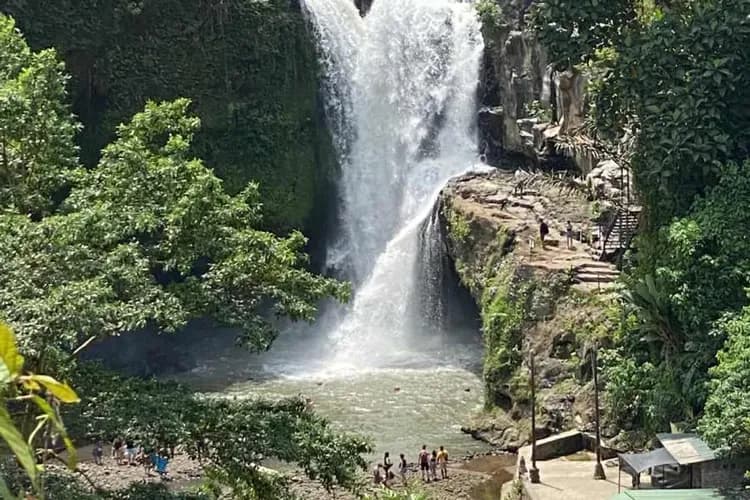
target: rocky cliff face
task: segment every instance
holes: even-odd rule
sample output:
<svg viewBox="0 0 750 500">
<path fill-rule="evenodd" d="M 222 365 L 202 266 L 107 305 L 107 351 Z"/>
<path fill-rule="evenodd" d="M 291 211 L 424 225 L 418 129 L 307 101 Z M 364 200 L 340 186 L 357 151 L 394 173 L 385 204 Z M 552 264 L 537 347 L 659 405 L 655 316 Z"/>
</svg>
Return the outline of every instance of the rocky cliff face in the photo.
<svg viewBox="0 0 750 500">
<path fill-rule="evenodd" d="M 587 429 L 592 419 L 590 350 L 595 340 L 605 338 L 618 316 L 609 292 L 617 273 L 612 266 L 594 260 L 586 238 L 591 222 L 591 205 L 576 191 L 562 189 L 543 179 L 528 179 L 520 189 L 518 176 L 498 172 L 490 174 L 469 175 L 452 182 L 443 192 L 440 200 L 442 219 L 448 235 L 447 245 L 461 281 L 470 291 L 480 309 L 485 347 L 484 374 L 488 410 L 466 429 L 477 437 L 512 451 L 529 437 L 529 385 L 528 358 L 534 352 L 539 375 L 538 388 L 539 437 L 575 427 Z M 539 219 L 545 220 L 552 230 L 543 249 L 538 238 Z M 565 234 L 567 220 L 573 225 L 575 237 L 572 247 L 567 249 Z"/>
<path fill-rule="evenodd" d="M 587 162 L 561 154 L 554 146 L 554 138 L 581 126 L 585 101 L 585 79 L 580 73 L 554 72 L 548 65 L 545 52 L 531 32 L 525 29 L 525 17 L 533 1 L 529 0 L 487 0 L 479 6 L 486 46 L 481 93 L 482 108 L 479 112 L 480 147 L 488 163 L 495 166 L 520 166 L 525 168 L 568 169 L 578 166 L 585 174 L 592 168 Z"/>
<path fill-rule="evenodd" d="M 336 163 L 318 99 L 317 60 L 314 41 L 310 37 L 297 1 L 279 0 L 236 2 L 207 2 L 200 0 L 85 0 L 67 1 L 25 0 L 0 3 L 0 10 L 13 16 L 33 48 L 56 47 L 73 77 L 70 90 L 76 113 L 85 126 L 80 142 L 85 163 L 94 164 L 102 146 L 111 139 L 115 126 L 143 107 L 147 99 L 163 100 L 189 96 L 204 126 L 197 138 L 196 152 L 223 177 L 231 190 L 239 189 L 252 179 L 260 183 L 268 226 L 281 232 L 295 226 L 313 230 L 332 195 L 328 180 L 336 175 Z"/>
</svg>

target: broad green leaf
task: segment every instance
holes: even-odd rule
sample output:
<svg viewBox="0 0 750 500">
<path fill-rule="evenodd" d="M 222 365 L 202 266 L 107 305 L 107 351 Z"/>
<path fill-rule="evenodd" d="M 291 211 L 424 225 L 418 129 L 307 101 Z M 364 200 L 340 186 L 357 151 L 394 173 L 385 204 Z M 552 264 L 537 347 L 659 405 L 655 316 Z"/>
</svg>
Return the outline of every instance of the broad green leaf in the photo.
<svg viewBox="0 0 750 500">
<path fill-rule="evenodd" d="M 4 407 L 0 407 L 0 436 L 7 444 L 29 477 L 34 487 L 38 489 L 38 469 L 32 448 L 26 442 L 21 434 L 15 426 L 7 411 Z"/>
<path fill-rule="evenodd" d="M 11 376 L 15 376 L 19 374 L 23 366 L 23 357 L 18 353 L 15 338 L 13 332 L 8 325 L 0 322 L 0 360 L 2 360 L 7 370 Z"/>
<path fill-rule="evenodd" d="M 52 377 L 44 375 L 32 375 L 27 378 L 34 382 L 36 382 L 42 385 L 53 395 L 59 400 L 64 403 L 76 403 L 80 402 L 80 399 L 73 389 L 65 383 L 60 382 Z"/>
<path fill-rule="evenodd" d="M 77 453 L 76 449 L 68 435 L 65 427 L 58 415 L 48 402 L 36 395 L 31 398 L 37 406 L 41 409 L 48 419 L 59 433 L 63 440 L 68 454 L 68 467 L 71 469 L 75 469 L 77 462 Z"/>
</svg>

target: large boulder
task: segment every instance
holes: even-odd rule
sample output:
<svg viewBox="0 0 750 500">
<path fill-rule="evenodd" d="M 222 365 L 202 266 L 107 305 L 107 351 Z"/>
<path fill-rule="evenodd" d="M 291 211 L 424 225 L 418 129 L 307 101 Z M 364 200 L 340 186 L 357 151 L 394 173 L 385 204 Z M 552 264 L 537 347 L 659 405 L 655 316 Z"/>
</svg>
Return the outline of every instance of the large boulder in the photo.
<svg viewBox="0 0 750 500">
<path fill-rule="evenodd" d="M 623 173 L 623 169 L 615 162 L 611 160 L 603 160 L 598 163 L 594 169 L 587 175 L 586 180 L 589 186 L 594 199 L 617 199 L 622 190 L 626 188 L 626 182 Z"/>
</svg>

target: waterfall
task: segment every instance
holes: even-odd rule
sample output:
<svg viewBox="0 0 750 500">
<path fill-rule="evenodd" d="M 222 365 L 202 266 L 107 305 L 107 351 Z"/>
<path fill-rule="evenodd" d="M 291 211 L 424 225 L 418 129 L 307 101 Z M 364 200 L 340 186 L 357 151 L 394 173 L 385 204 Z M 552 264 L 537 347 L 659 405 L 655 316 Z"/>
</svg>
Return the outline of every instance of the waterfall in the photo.
<svg viewBox="0 0 750 500">
<path fill-rule="evenodd" d="M 367 16 L 361 20 L 352 0 L 303 0 L 304 8 L 316 34 L 323 67 L 327 116 L 333 132 L 342 167 L 340 183 L 340 220 L 337 236 L 328 248 L 327 263 L 354 282 L 354 300 L 346 309 L 328 314 L 336 318 L 328 334 L 335 348 L 334 364 L 379 365 L 394 352 L 410 352 L 429 341 L 432 322 L 424 321 L 424 298 L 440 291 L 433 289 L 421 294 L 420 287 L 435 287 L 419 277 L 442 270 L 423 268 L 443 265 L 440 260 L 420 255 L 420 235 L 436 234 L 422 229 L 438 221 L 429 217 L 441 189 L 450 178 L 473 168 L 477 162 L 475 119 L 476 95 L 483 42 L 474 5 L 456 0 L 376 0 Z"/>
</svg>

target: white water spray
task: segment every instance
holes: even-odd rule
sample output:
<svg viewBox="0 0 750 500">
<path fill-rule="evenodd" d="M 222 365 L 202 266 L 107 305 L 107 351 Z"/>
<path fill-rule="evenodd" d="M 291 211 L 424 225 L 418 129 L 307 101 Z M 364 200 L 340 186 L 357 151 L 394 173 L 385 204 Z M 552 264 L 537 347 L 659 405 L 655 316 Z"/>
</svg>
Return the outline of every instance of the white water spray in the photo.
<svg viewBox="0 0 750 500">
<path fill-rule="evenodd" d="M 355 299 L 338 320 L 330 335 L 336 348 L 333 366 L 378 366 L 393 362 L 391 354 L 413 350 L 414 342 L 430 338 L 415 330 L 414 316 L 420 313 L 413 300 L 418 283 L 419 228 L 432 209 L 439 191 L 450 178 L 474 167 L 477 162 L 475 130 L 476 93 L 483 42 L 474 5 L 456 0 L 376 0 L 369 15 L 361 20 L 352 0 L 304 0 L 304 8 L 316 32 L 326 74 L 324 86 L 328 116 L 342 164 L 340 229 L 328 252 L 328 264 L 343 271 L 355 284 Z"/>
</svg>

